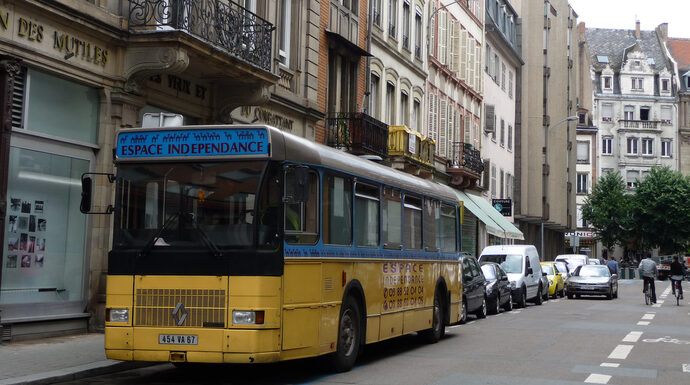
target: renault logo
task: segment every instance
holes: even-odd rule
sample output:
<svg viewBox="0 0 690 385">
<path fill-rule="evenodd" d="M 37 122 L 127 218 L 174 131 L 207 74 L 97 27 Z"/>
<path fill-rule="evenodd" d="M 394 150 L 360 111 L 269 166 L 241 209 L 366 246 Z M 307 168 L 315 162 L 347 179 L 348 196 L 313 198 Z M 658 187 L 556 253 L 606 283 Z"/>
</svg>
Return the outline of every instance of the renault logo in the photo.
<svg viewBox="0 0 690 385">
<path fill-rule="evenodd" d="M 181 302 L 176 305 L 176 306 L 172 313 L 172 316 L 178 326 L 182 326 L 188 314 L 184 307 L 184 306 Z"/>
</svg>

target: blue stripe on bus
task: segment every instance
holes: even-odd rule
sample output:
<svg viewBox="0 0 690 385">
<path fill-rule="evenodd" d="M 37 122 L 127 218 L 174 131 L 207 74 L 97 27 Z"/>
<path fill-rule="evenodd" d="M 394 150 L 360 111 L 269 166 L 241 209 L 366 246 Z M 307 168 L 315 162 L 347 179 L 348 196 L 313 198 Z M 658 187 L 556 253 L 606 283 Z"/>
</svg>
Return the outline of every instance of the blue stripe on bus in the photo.
<svg viewBox="0 0 690 385">
<path fill-rule="evenodd" d="M 347 258 L 370 259 L 404 259 L 423 260 L 446 261 L 457 261 L 459 256 L 455 253 L 392 250 L 382 249 L 374 249 L 331 246 L 307 246 L 285 245 L 284 252 L 285 258 Z"/>
</svg>

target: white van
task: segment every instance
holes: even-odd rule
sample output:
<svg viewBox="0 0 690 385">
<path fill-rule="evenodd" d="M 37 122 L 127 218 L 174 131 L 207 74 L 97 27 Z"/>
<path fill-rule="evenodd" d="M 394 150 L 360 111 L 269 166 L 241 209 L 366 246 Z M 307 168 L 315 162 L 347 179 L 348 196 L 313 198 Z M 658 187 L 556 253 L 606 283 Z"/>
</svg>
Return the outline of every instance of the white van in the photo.
<svg viewBox="0 0 690 385">
<path fill-rule="evenodd" d="M 538 305 L 542 304 L 544 290 L 548 290 L 548 287 L 543 287 L 541 264 L 537 250 L 533 245 L 496 245 L 494 246 L 488 246 L 483 249 L 479 258 L 479 262 L 495 262 L 501 265 L 507 274 L 513 288 L 513 299 L 518 307 L 525 307 L 527 301 L 531 301 Z"/>
</svg>

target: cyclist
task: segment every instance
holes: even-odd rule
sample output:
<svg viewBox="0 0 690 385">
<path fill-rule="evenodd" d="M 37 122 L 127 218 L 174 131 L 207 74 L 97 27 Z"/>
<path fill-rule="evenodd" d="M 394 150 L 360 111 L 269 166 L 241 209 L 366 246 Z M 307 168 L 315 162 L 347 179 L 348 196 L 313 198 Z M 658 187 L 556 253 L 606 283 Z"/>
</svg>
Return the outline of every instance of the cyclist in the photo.
<svg viewBox="0 0 690 385">
<path fill-rule="evenodd" d="M 655 284 L 654 280 L 657 275 L 657 270 L 656 263 L 651 259 L 649 254 L 645 254 L 638 267 L 638 271 L 644 282 L 643 292 L 647 292 L 646 291 L 650 285 L 651 287 L 651 297 L 652 303 L 656 303 Z"/>
<path fill-rule="evenodd" d="M 682 282 L 685 276 L 685 269 L 683 265 L 679 261 L 678 256 L 674 256 L 671 264 L 670 265 L 670 272 L 669 276 L 671 281 L 671 285 L 674 296 L 675 294 L 675 286 L 674 282 L 678 281 L 679 285 L 679 289 L 680 299 L 684 299 L 683 298 Z"/>
</svg>

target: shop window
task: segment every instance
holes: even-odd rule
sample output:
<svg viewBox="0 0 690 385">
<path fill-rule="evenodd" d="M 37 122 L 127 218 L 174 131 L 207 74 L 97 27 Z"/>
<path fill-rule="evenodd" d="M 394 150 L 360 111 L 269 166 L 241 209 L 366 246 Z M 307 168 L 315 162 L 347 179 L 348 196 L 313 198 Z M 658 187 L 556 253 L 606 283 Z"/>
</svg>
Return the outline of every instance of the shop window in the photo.
<svg viewBox="0 0 690 385">
<path fill-rule="evenodd" d="M 89 87 L 35 70 L 28 70 L 25 124 L 24 129 L 80 142 L 97 144 L 100 99 L 98 89 Z"/>
<path fill-rule="evenodd" d="M 0 304 L 61 303 L 83 300 L 83 283 L 85 255 L 86 218 L 79 210 L 81 191 L 80 180 L 81 174 L 89 171 L 89 161 L 75 158 L 21 148 L 14 147 L 10 149 L 7 198 L 7 226 L 5 236 L 7 244 L 2 253 L 2 287 L 0 291 Z M 4 312 L 3 316 L 8 319 L 11 313 Z"/>
</svg>

